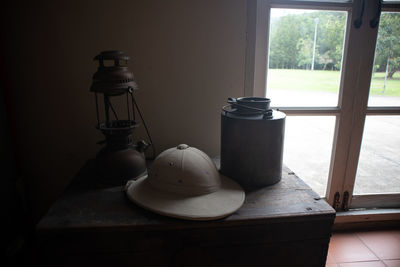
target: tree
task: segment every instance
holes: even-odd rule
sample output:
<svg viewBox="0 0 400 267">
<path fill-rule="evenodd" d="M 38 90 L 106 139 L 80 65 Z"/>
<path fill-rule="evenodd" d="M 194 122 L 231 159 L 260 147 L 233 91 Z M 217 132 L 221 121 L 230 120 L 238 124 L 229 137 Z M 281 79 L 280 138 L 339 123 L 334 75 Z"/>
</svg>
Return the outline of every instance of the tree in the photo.
<svg viewBox="0 0 400 267">
<path fill-rule="evenodd" d="M 386 68 L 388 68 L 388 74 L 387 78 L 393 78 L 394 73 L 400 70 L 400 13 L 385 13 L 387 12 L 381 14 L 378 36 L 375 59 L 375 64 L 378 71 L 386 71 Z"/>
<path fill-rule="evenodd" d="M 319 53 L 322 55 L 320 63 L 323 65 L 322 69 L 326 69 L 329 63 L 331 69 L 339 70 L 341 62 L 343 45 L 344 38 L 345 22 L 345 14 L 341 12 L 316 12 L 319 17 L 320 15 L 320 26 L 321 28 L 319 36 L 320 36 L 319 43 Z"/>
<path fill-rule="evenodd" d="M 277 21 L 275 26 L 271 34 L 270 61 L 270 66 L 274 67 L 283 68 L 293 68 L 297 67 L 297 61 L 298 53 L 297 42 L 300 37 L 300 26 L 297 22 L 297 17 L 294 15 L 288 15 L 283 17 L 282 17 Z"/>
<path fill-rule="evenodd" d="M 303 68 L 308 69 L 312 68 L 311 67 L 311 63 L 310 59 L 312 58 L 313 48 L 313 41 L 309 39 L 306 39 L 300 38 L 297 44 L 298 52 L 299 53 L 298 58 L 298 66 L 303 66 Z M 315 52 L 317 53 L 316 57 L 318 57 L 318 50 Z"/>
<path fill-rule="evenodd" d="M 315 27 L 315 18 L 319 19 L 317 40 L 316 44 L 315 69 L 340 69 L 344 36 L 345 16 L 344 12 L 315 12 L 299 14 L 292 14 L 271 20 L 269 68 L 302 68 L 308 69 L 312 62 L 312 58 Z"/>
</svg>

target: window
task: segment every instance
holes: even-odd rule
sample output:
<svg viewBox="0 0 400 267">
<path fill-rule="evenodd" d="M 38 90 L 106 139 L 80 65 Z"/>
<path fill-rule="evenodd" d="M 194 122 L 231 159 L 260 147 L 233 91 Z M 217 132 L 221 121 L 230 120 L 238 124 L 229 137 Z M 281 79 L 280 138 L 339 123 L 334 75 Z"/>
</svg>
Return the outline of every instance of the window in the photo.
<svg viewBox="0 0 400 267">
<path fill-rule="evenodd" d="M 285 147 L 284 163 L 308 183 L 333 206 L 338 210 L 347 210 L 353 208 L 363 208 L 400 207 L 400 190 L 396 188 L 400 185 L 399 165 L 400 144 L 396 129 L 400 126 L 400 12 L 400 3 L 393 1 L 366 0 L 343 1 L 302 1 L 254 0 L 248 2 L 248 13 L 245 91 L 245 95 L 269 97 L 273 106 L 288 114 Z M 396 175 L 390 175 L 390 168 L 394 168 Z"/>
</svg>

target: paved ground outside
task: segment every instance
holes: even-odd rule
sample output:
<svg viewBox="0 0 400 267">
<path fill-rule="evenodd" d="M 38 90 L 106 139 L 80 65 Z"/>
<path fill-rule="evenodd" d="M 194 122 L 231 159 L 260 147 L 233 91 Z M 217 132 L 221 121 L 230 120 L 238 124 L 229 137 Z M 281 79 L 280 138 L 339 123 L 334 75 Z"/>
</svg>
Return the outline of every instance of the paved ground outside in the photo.
<svg viewBox="0 0 400 267">
<path fill-rule="evenodd" d="M 387 193 L 400 193 L 400 116 L 367 116 L 357 175 L 354 194 Z M 321 117 L 317 116 L 292 116 L 287 118 L 286 125 L 284 159 L 285 164 L 322 196 L 325 196 L 333 139 L 335 120 L 334 116 Z M 336 106 L 337 100 L 337 94 L 331 93 L 286 91 L 282 90 L 271 90 L 268 96 L 271 100 L 272 106 L 291 106 Z M 369 102 L 371 106 L 400 106 L 400 97 L 371 96 Z"/>
</svg>

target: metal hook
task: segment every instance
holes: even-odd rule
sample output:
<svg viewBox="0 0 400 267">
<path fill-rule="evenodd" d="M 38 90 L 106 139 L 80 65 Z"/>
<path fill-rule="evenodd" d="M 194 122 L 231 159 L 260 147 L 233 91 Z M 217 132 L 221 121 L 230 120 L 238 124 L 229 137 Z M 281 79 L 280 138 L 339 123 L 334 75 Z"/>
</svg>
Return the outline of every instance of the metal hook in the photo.
<svg viewBox="0 0 400 267">
<path fill-rule="evenodd" d="M 361 27 L 362 23 L 363 16 L 364 14 L 365 0 L 362 0 L 362 4 L 360 13 L 359 17 L 355 20 L 354 21 L 354 27 L 358 29 L 359 28 Z"/>
<path fill-rule="evenodd" d="M 379 23 L 381 13 L 382 5 L 382 0 L 379 0 L 378 3 L 378 9 L 376 14 L 375 17 L 370 20 L 370 27 L 373 28 L 377 27 Z"/>
</svg>

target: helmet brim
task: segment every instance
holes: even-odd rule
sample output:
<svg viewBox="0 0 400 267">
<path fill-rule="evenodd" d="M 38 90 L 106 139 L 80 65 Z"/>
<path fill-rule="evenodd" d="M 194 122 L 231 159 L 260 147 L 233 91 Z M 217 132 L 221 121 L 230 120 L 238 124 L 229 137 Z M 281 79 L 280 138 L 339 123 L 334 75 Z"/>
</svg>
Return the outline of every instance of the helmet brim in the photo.
<svg viewBox="0 0 400 267">
<path fill-rule="evenodd" d="M 245 199 L 245 194 L 242 188 L 234 181 L 220 174 L 221 184 L 219 190 L 209 194 L 193 196 L 176 193 L 161 191 L 151 186 L 146 176 L 135 181 L 130 181 L 126 189 L 127 197 L 133 202 L 139 206 L 159 214 L 176 218 L 190 220 L 213 220 L 225 217 L 237 211 L 242 205 Z"/>
</svg>

